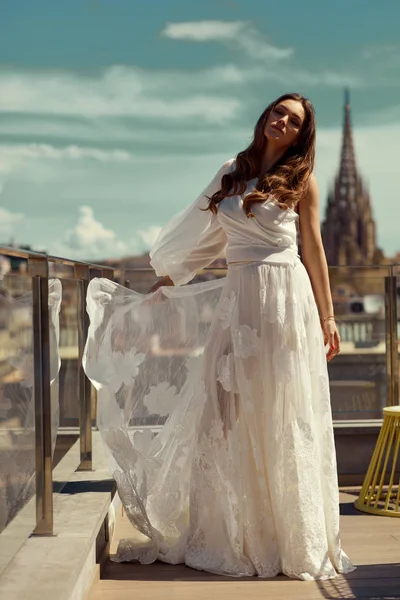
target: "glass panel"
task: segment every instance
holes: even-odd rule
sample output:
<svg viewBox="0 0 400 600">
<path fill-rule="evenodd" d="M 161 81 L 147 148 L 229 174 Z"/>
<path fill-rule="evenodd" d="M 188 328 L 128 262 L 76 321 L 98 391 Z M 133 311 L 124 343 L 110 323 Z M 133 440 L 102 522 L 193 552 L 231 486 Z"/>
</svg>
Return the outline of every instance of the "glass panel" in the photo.
<svg viewBox="0 0 400 600">
<path fill-rule="evenodd" d="M 55 465 L 59 462 L 79 437 L 80 413 L 80 400 L 79 379 L 80 375 L 79 346 L 79 320 L 84 315 L 80 315 L 81 298 L 80 294 L 81 280 L 75 279 L 74 268 L 69 265 L 51 263 L 51 274 L 60 278 L 62 282 L 62 299 L 60 313 L 60 355 L 61 359 L 59 396 L 60 400 L 60 415 L 59 428 L 56 448 Z M 95 425 L 95 409 L 96 405 L 94 389 L 92 387 L 92 424 Z"/>
<path fill-rule="evenodd" d="M 385 315 L 385 278 L 389 273 L 389 269 L 385 267 L 330 267 L 330 279 L 335 313 L 341 338 L 341 352 L 328 366 L 330 378 L 332 411 L 334 420 L 374 419 L 382 417 L 382 409 L 387 403 L 386 376 Z"/>
<path fill-rule="evenodd" d="M 26 268 L 26 261 L 14 259 L 9 264 L 10 270 L 0 282 L 0 498 L 0 531 L 4 530 L 34 494 L 35 450 L 33 364 L 32 294 L 31 279 L 23 272 Z M 32 531 L 35 525 L 35 514 L 33 510 L 29 518 L 29 526 Z M 9 259 L 2 258 L 3 264 Z"/>
<path fill-rule="evenodd" d="M 26 274 L 26 260 L 1 257 L 2 275 L 0 282 L 0 481 L 0 573 L 14 553 L 34 529 L 36 522 L 35 499 L 35 421 L 33 321 L 33 307 L 32 278 Z M 60 360 L 58 348 L 59 330 L 59 322 L 58 318 L 61 296 L 61 285 L 59 280 L 53 278 L 49 283 L 49 319 L 50 353 L 51 406 L 53 453 L 57 434 L 59 406 L 58 401 L 58 375 Z"/>
<path fill-rule="evenodd" d="M 50 353 L 50 385 L 52 416 L 52 440 L 53 462 L 53 469 L 56 463 L 55 458 L 55 453 L 59 424 L 60 415 L 59 392 L 59 379 L 61 360 L 59 345 L 60 345 L 60 311 L 62 295 L 62 285 L 60 279 L 53 278 L 49 280 L 49 331 Z"/>
<path fill-rule="evenodd" d="M 78 308 L 79 304 L 78 281 L 74 279 L 74 268 L 69 265 L 50 263 L 49 269 L 52 275 L 60 279 L 62 283 L 62 294 L 59 318 L 60 329 L 59 334 L 59 349 L 61 363 L 59 377 L 59 427 L 54 462 L 55 467 L 79 437 L 79 357 L 78 334 Z"/>
<path fill-rule="evenodd" d="M 78 282 L 71 279 L 63 279 L 63 295 L 60 316 L 60 352 L 62 360 L 60 376 L 60 427 L 79 427 L 79 362 L 78 327 L 77 310 L 79 298 L 78 289 Z"/>
<path fill-rule="evenodd" d="M 1 275 L 0 280 L 0 574 L 34 529 L 36 523 L 35 502 L 35 435 L 33 375 L 33 360 L 32 296 L 31 278 L 26 274 L 27 260 L 0 256 Z"/>
</svg>

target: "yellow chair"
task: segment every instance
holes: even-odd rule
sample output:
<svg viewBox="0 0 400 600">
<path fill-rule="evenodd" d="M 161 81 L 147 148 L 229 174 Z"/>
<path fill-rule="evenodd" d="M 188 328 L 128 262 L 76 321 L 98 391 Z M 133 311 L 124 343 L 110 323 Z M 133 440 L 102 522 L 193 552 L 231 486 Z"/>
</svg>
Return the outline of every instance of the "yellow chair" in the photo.
<svg viewBox="0 0 400 600">
<path fill-rule="evenodd" d="M 372 514 L 396 517 L 400 517 L 399 503 L 400 499 L 400 483 L 399 479 L 400 463 L 399 457 L 400 437 L 400 405 L 383 408 L 384 417 L 382 426 L 372 458 L 358 498 L 355 502 L 355 506 L 358 510 Z"/>
</svg>

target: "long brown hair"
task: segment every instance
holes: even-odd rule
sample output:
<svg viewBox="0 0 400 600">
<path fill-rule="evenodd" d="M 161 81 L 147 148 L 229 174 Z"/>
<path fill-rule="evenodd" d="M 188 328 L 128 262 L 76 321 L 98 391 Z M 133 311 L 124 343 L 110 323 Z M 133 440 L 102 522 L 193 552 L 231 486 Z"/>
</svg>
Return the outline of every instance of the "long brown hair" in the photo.
<svg viewBox="0 0 400 600">
<path fill-rule="evenodd" d="M 281 96 L 269 105 L 260 116 L 255 127 L 253 140 L 248 147 L 237 155 L 234 172 L 223 175 L 221 183 L 221 189 L 210 197 L 208 206 L 205 210 L 210 210 L 216 214 L 218 204 L 226 197 L 245 193 L 247 182 L 259 175 L 265 146 L 268 142 L 264 134 L 265 125 L 269 115 L 274 108 L 284 100 L 293 100 L 301 102 L 305 112 L 305 118 L 296 145 L 289 147 L 280 160 L 273 166 L 271 170 L 260 178 L 254 191 L 247 195 L 243 204 L 243 209 L 248 217 L 252 217 L 251 206 L 252 202 L 263 202 L 272 194 L 282 209 L 290 208 L 294 209 L 307 190 L 309 178 L 314 168 L 316 127 L 314 108 L 308 99 L 298 93 L 288 93 Z"/>
</svg>

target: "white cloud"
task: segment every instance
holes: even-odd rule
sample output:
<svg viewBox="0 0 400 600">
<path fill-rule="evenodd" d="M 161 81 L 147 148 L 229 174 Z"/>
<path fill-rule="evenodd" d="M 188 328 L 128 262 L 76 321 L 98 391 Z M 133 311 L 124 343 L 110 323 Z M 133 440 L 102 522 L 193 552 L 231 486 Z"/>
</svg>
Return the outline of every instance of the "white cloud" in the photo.
<svg viewBox="0 0 400 600">
<path fill-rule="evenodd" d="M 117 149 L 104 150 L 92 147 L 82 147 L 74 145 L 70 145 L 66 147 L 57 147 L 47 144 L 39 144 L 34 143 L 28 144 L 0 145 L 0 173 L 7 174 L 22 168 L 22 166 L 31 161 L 71 161 L 90 160 L 102 162 L 129 162 L 135 159 L 133 155 L 126 151 Z"/>
<path fill-rule="evenodd" d="M 267 39 L 251 22 L 239 21 L 197 21 L 193 22 L 179 22 L 167 23 L 162 32 L 163 36 L 176 40 L 199 42 L 207 42 L 214 41 L 234 46 L 242 50 L 254 61 L 258 62 L 257 66 L 238 67 L 233 64 L 220 69 L 223 83 L 242 83 L 246 81 L 274 81 L 288 85 L 289 80 L 292 85 L 303 85 L 333 87 L 340 87 L 351 86 L 353 89 L 366 86 L 366 82 L 358 75 L 354 73 L 308 70 L 295 65 L 294 63 L 288 64 L 288 59 L 294 56 L 293 48 L 281 48 L 270 43 Z M 261 68 L 260 63 L 264 64 Z"/>
<path fill-rule="evenodd" d="M 236 37 L 247 24 L 242 21 L 214 21 L 209 20 L 205 21 L 183 22 L 171 22 L 166 24 L 161 34 L 172 39 L 183 40 L 189 40 L 199 42 L 231 39 Z"/>
<path fill-rule="evenodd" d="M 74 118 L 68 119 L 59 118 L 45 119 L 35 116 L 22 119 L 10 116 L 5 123 L 0 121 L 0 138 L 5 136 L 16 138 L 16 143 L 5 145 L 7 149 L 21 146 L 20 141 L 33 138 L 51 140 L 51 139 L 64 140 L 66 144 L 73 139 L 75 147 L 79 143 L 90 143 L 107 142 L 107 144 L 123 143 L 136 144 L 148 144 L 153 140 L 156 147 L 162 142 L 175 145 L 192 143 L 194 148 L 199 143 L 209 143 L 211 134 L 214 130 L 214 125 L 194 129 L 190 127 L 173 129 L 173 139 L 170 127 L 156 127 L 154 123 L 146 127 L 137 127 L 136 123 L 125 123 L 119 119 L 94 119 L 82 121 Z M 218 139 L 231 139 L 236 136 L 237 128 L 227 127 L 219 127 L 218 132 Z M 244 130 L 244 135 L 250 135 L 250 129 Z M 0 144 L 0 151 L 5 146 Z M 134 159 L 139 161 L 139 154 Z"/>
<path fill-rule="evenodd" d="M 76 225 L 68 230 L 61 241 L 50 242 L 50 251 L 55 254 L 83 260 L 97 260 L 139 254 L 147 251 L 154 243 L 162 227 L 155 225 L 150 225 L 130 234 L 129 243 L 119 239 L 118 233 L 112 229 L 107 227 L 95 217 L 93 208 L 89 206 L 80 206 Z"/>
<path fill-rule="evenodd" d="M 60 250 L 63 255 L 88 259 L 96 259 L 103 257 L 121 256 L 128 251 L 127 244 L 118 239 L 117 234 L 112 230 L 107 228 L 99 221 L 95 218 L 93 208 L 88 206 L 80 206 L 78 220 L 75 226 L 66 232 L 64 239 L 61 244 L 55 243 L 54 246 Z"/>
<path fill-rule="evenodd" d="M 138 231 L 138 235 L 145 244 L 147 248 L 151 248 L 155 242 L 162 228 L 156 225 L 152 225 L 147 228 Z"/>
<path fill-rule="evenodd" d="M 368 60 L 377 58 L 378 59 L 386 58 L 385 59 L 393 57 L 393 58 L 397 59 L 397 65 L 399 62 L 399 54 L 400 48 L 399 44 L 374 44 L 368 46 L 363 49 L 362 53 L 362 57 Z"/>
<path fill-rule="evenodd" d="M 196 42 L 206 42 L 215 41 L 233 44 L 242 48 L 252 59 L 268 61 L 272 59 L 279 60 L 289 58 L 293 53 L 293 48 L 279 48 L 269 43 L 266 39 L 250 22 L 240 21 L 213 21 L 176 22 L 167 23 L 161 34 L 166 37 L 176 40 L 184 40 Z"/>
<path fill-rule="evenodd" d="M 122 117 L 127 116 L 145 118 L 161 118 L 171 120 L 189 118 L 201 118 L 208 122 L 224 122 L 236 115 L 240 106 L 239 100 L 230 96 L 210 95 L 203 93 L 188 93 L 184 88 L 184 76 L 181 80 L 182 86 L 172 94 L 162 94 L 163 82 L 166 78 L 166 73 L 156 72 L 154 76 L 139 69 L 119 66 L 115 66 L 105 70 L 100 77 L 86 77 L 64 72 L 42 73 L 15 72 L 11 73 L 7 71 L 0 72 L 0 111 L 18 113 L 93 117 L 106 116 Z M 155 87 L 159 88 L 157 95 L 150 91 Z"/>
<path fill-rule="evenodd" d="M 309 71 L 294 66 L 289 68 L 278 71 L 276 73 L 282 83 L 290 81 L 292 85 L 304 85 L 316 87 L 329 87 L 338 88 L 349 87 L 353 89 L 360 89 L 374 84 L 370 81 L 368 84 L 359 74 L 351 73 L 328 71 Z"/>
<path fill-rule="evenodd" d="M 74 127 L 84 131 L 85 139 L 97 139 L 96 134 L 104 126 L 104 134 L 116 139 L 110 132 L 115 123 L 104 123 L 105 118 L 113 119 L 130 118 L 145 120 L 166 120 L 170 122 L 195 119 L 210 124 L 225 124 L 238 116 L 247 102 L 243 95 L 243 87 L 246 83 L 277 82 L 284 84 L 332 87 L 363 87 L 374 84 L 374 77 L 366 81 L 354 73 L 309 70 L 298 66 L 290 59 L 293 55 L 293 49 L 279 47 L 273 44 L 250 22 L 199 21 L 183 23 L 168 23 L 162 31 L 163 36 L 179 40 L 191 40 L 205 42 L 214 41 L 232 46 L 241 64 L 235 64 L 235 53 L 231 53 L 232 58 L 230 63 L 209 68 L 192 70 L 142 69 L 136 66 L 115 65 L 106 69 L 98 75 L 89 76 L 65 71 L 11 71 L 4 68 L 0 70 L 0 111 L 13 114 L 20 113 L 30 117 L 35 115 L 52 118 L 53 122 L 44 123 L 43 136 L 47 130 L 55 137 L 61 128 L 68 129 L 69 123 L 55 123 L 54 118 L 66 117 L 85 118 L 87 122 L 75 123 Z M 73 130 L 66 137 L 71 139 Z M 243 56 L 247 57 L 247 64 L 243 60 Z M 235 94 L 228 88 L 234 88 Z"/>
</svg>

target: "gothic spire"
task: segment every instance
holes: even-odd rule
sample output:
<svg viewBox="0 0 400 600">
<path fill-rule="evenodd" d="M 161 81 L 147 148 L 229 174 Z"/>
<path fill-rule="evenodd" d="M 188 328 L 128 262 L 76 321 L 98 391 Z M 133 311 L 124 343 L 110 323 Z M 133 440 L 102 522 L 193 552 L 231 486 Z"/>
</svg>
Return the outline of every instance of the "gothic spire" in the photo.
<svg viewBox="0 0 400 600">
<path fill-rule="evenodd" d="M 350 93 L 346 87 L 345 92 L 344 117 L 342 142 L 339 173 L 337 180 L 337 186 L 340 206 L 347 205 L 348 208 L 352 207 L 357 193 L 357 183 L 358 177 L 355 156 L 353 141 L 351 122 Z"/>
<path fill-rule="evenodd" d="M 346 88 L 344 98 L 344 116 L 340 164 L 335 180 L 334 186 L 329 195 L 325 213 L 325 219 L 322 225 L 322 235 L 328 263 L 330 265 L 370 265 L 374 263 L 377 251 L 375 232 L 375 224 L 372 213 L 369 194 L 357 170 L 354 148 L 351 122 L 350 99 L 349 92 Z"/>
</svg>

